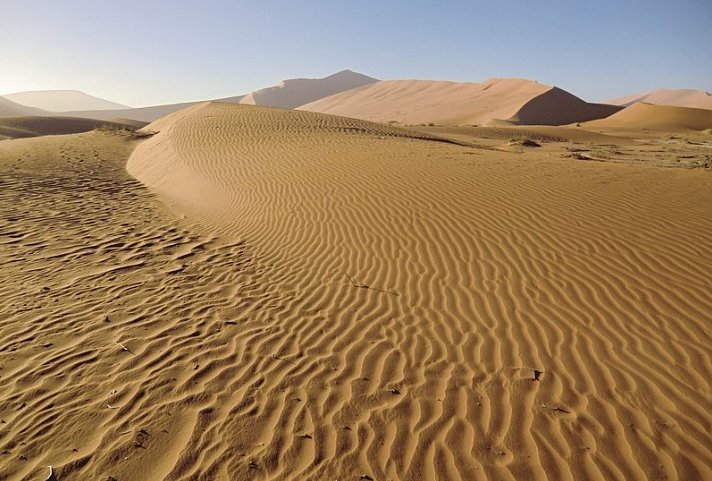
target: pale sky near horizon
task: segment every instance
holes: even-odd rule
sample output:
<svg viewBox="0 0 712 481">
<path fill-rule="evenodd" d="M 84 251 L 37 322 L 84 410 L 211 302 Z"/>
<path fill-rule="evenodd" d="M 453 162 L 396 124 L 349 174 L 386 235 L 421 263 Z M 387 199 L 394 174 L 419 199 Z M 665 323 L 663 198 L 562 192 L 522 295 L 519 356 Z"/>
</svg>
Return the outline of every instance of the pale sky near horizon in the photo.
<svg viewBox="0 0 712 481">
<path fill-rule="evenodd" d="M 591 102 L 660 88 L 690 88 L 712 91 L 712 0 L 495 1 L 387 1 L 286 0 L 240 1 L 139 1 L 103 2 L 84 0 L 0 0 L 0 95 L 24 90 L 73 89 L 132 106 L 139 106 L 240 95 L 294 77 L 322 77 L 347 68 L 381 79 L 414 78 L 480 82 L 491 77 L 521 77 L 560 87 Z"/>
</svg>

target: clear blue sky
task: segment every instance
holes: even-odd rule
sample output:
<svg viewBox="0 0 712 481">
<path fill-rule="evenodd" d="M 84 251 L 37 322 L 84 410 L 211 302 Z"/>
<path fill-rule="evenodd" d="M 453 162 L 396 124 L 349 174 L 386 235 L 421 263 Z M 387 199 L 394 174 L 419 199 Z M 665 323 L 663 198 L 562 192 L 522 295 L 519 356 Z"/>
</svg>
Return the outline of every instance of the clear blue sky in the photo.
<svg viewBox="0 0 712 481">
<path fill-rule="evenodd" d="M 416 78 L 481 82 L 490 77 L 521 77 L 559 86 L 591 102 L 661 87 L 712 90 L 712 0 L 524 1 L 326 0 L 194 1 L 172 0 L 115 1 L 81 0 L 0 0 L 0 94 L 23 90 L 52 89 L 77 89 L 111 100 L 135 106 L 238 95 L 292 77 L 320 77 L 347 68 L 383 79 Z"/>
</svg>

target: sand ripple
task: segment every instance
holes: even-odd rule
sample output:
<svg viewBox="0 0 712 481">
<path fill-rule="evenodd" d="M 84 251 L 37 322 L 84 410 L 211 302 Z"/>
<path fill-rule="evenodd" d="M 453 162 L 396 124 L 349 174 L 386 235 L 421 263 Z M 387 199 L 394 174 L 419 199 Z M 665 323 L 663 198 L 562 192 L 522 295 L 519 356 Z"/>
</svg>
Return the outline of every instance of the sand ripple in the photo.
<svg viewBox="0 0 712 481">
<path fill-rule="evenodd" d="M 114 145 L 60 137 L 66 168 L 47 175 L 28 158 L 44 159 L 35 138 L 27 158 L 2 170 L 1 265 L 11 282 L 3 282 L 0 369 L 0 478 L 14 480 L 41 476 L 52 463 L 61 479 L 300 479 L 453 480 L 578 479 L 705 479 L 712 476 L 710 363 L 712 198 L 706 174 L 540 159 L 523 162 L 499 153 L 433 141 L 403 129 L 303 112 L 211 104 L 197 106 L 153 127 L 162 132 L 137 147 L 128 169 L 188 219 L 174 220 L 140 184 L 119 171 L 122 152 Z M 117 151 L 114 162 L 91 163 L 90 144 Z"/>
</svg>

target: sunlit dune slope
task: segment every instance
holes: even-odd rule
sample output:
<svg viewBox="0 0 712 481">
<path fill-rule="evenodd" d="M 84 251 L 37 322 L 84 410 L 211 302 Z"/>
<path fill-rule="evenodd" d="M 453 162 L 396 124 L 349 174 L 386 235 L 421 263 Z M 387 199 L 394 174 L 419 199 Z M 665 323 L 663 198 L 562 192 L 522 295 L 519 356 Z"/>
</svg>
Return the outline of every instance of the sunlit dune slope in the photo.
<svg viewBox="0 0 712 481">
<path fill-rule="evenodd" d="M 701 90 L 687 89 L 659 89 L 649 92 L 611 99 L 604 103 L 623 106 L 629 106 L 637 102 L 643 102 L 653 104 L 708 109 L 712 109 L 712 94 Z"/>
<path fill-rule="evenodd" d="M 403 80 L 382 81 L 335 95 L 301 106 L 300 110 L 312 111 L 382 122 L 394 122 L 411 124 L 428 123 L 451 124 L 484 124 L 497 120 L 506 120 L 521 124 L 538 124 L 559 125 L 605 117 L 620 109 L 620 107 L 590 104 L 558 88 L 523 79 L 491 79 L 483 83 L 460 83 L 443 81 Z"/>
<path fill-rule="evenodd" d="M 644 129 L 664 131 L 693 130 L 703 130 L 712 127 L 712 110 L 648 104 L 638 102 L 605 119 L 585 123 L 587 128 L 607 128 L 637 130 Z"/>
</svg>

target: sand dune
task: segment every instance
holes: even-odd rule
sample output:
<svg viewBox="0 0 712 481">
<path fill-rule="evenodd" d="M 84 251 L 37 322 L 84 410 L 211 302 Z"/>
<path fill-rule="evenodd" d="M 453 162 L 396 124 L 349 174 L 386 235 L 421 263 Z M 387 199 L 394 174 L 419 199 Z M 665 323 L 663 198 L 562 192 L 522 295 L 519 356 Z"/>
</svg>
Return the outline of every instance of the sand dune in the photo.
<svg viewBox="0 0 712 481">
<path fill-rule="evenodd" d="M 540 124 L 559 125 L 605 117 L 620 108 L 588 103 L 558 88 L 520 79 L 491 79 L 483 83 L 461 83 L 441 81 L 405 80 L 383 81 L 338 94 L 301 106 L 300 110 L 326 113 L 382 122 L 395 122 L 409 124 L 429 123 L 452 124 L 484 124 L 499 119 L 521 124 Z"/>
<path fill-rule="evenodd" d="M 253 247 L 279 297 L 257 296 L 258 311 L 232 310 L 240 325 L 271 331 L 249 354 L 256 368 L 206 370 L 205 386 L 224 386 L 226 371 L 231 373 L 229 386 L 255 386 L 259 390 L 229 398 L 215 391 L 208 412 L 192 431 L 191 453 L 206 453 L 215 441 L 204 432 L 217 429 L 247 452 L 242 467 L 252 461 L 266 479 L 326 479 L 367 475 L 377 479 L 650 479 L 662 477 L 693 479 L 709 476 L 709 336 L 712 302 L 708 289 L 710 262 L 700 257 L 712 231 L 706 204 L 710 192 L 701 173 L 642 171 L 623 166 L 550 161 L 528 156 L 526 162 L 512 162 L 506 154 L 412 138 L 404 129 L 306 113 L 204 104 L 153 128 L 162 132 L 140 146 L 129 161 L 129 170 L 185 214 L 220 232 L 232 233 Z M 182 468 L 196 474 L 236 453 L 218 441 L 219 448 Z M 540 382 L 532 381 L 535 368 L 545 372 Z"/>
<path fill-rule="evenodd" d="M 0 117 L 15 117 L 20 116 L 43 115 L 48 115 L 49 113 L 40 109 L 24 106 L 11 101 L 1 96 L 0 97 Z"/>
<path fill-rule="evenodd" d="M 378 80 L 350 70 L 344 70 L 320 79 L 291 79 L 282 81 L 278 85 L 258 90 L 246 95 L 240 100 L 240 104 L 270 106 L 284 108 L 294 108 L 334 94 L 377 82 Z"/>
<path fill-rule="evenodd" d="M 701 130 L 712 128 L 712 110 L 656 105 L 638 102 L 605 119 L 592 121 L 585 124 L 585 128 L 604 129 L 608 128 L 634 130 L 646 129 L 662 131 Z"/>
<path fill-rule="evenodd" d="M 240 95 L 217 99 L 222 102 L 265 105 L 286 108 L 292 108 L 332 94 L 363 85 L 377 80 L 349 70 L 345 70 L 322 79 L 294 79 L 286 80 L 275 86 L 259 90 L 246 95 Z M 95 110 L 77 109 L 66 113 L 67 115 L 108 120 L 119 118 L 131 119 L 146 122 L 152 122 L 172 113 L 201 102 L 188 102 L 182 103 L 136 108 L 122 109 Z"/>
<path fill-rule="evenodd" d="M 711 298 L 709 273 L 712 269 L 709 171 L 644 168 L 551 157 L 556 142 L 520 154 L 443 142 L 439 136 L 386 125 L 307 112 L 204 102 L 146 127 L 160 132 L 137 146 L 127 163 L 129 171 L 152 188 L 152 193 L 124 170 L 134 139 L 100 132 L 0 142 L 0 270 L 8 281 L 0 283 L 0 379 L 0 478 L 9 481 L 44 479 L 51 464 L 59 479 L 178 480 L 584 480 L 708 479 L 712 477 Z"/>
<path fill-rule="evenodd" d="M 29 91 L 3 95 L 6 98 L 16 103 L 27 106 L 39 108 L 51 112 L 82 111 L 116 109 L 129 109 L 131 107 L 87 94 L 77 90 L 45 90 L 41 91 Z"/>
<path fill-rule="evenodd" d="M 629 106 L 637 102 L 643 102 L 653 104 L 696 108 L 705 109 L 712 109 L 712 95 L 705 91 L 690 89 L 660 89 L 654 91 L 611 99 L 603 103 L 624 106 Z"/>
<path fill-rule="evenodd" d="M 143 127 L 145 123 L 129 121 L 122 122 L 118 121 L 113 122 L 90 119 L 67 117 L 50 117 L 30 116 L 28 117 L 10 117 L 0 118 L 0 139 L 5 138 L 23 138 L 47 135 L 60 135 L 85 132 L 101 127 L 120 129 L 134 129 Z"/>
</svg>

